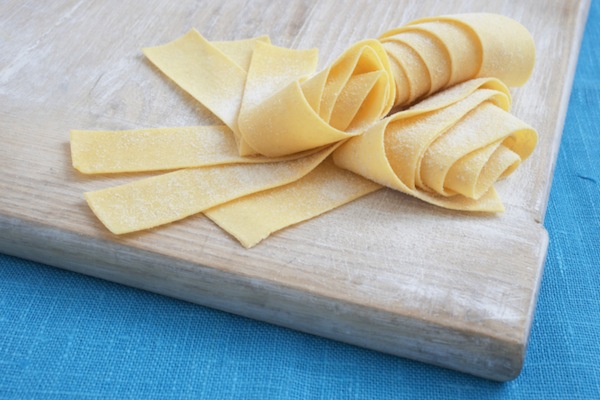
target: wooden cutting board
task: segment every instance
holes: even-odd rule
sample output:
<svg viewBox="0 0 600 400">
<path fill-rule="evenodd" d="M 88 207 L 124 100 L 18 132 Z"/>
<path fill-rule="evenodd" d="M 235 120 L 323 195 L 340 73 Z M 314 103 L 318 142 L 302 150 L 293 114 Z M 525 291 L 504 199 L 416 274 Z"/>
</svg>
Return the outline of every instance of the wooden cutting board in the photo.
<svg viewBox="0 0 600 400">
<path fill-rule="evenodd" d="M 0 3 L 0 251 L 354 344 L 463 371 L 500 381 L 516 377 L 522 366 L 549 239 L 543 227 L 543 219 L 587 11 L 590 0 L 409 1 L 405 0 L 369 1 L 132 1 L 97 2 L 83 1 L 46 2 L 9 0 Z M 374 36 L 418 17 L 470 11 L 498 12 L 513 17 L 530 29 L 537 44 L 537 65 L 531 81 L 514 92 L 514 114 L 539 129 L 540 142 L 532 157 L 498 188 L 508 210 L 500 216 L 484 216 L 443 210 L 390 190 L 379 191 L 318 218 L 281 231 L 251 250 L 246 250 L 202 215 L 150 231 L 117 237 L 109 233 L 91 213 L 81 193 L 137 179 L 144 174 L 93 177 L 81 175 L 70 166 L 69 129 L 119 129 L 210 124 L 216 122 L 209 112 L 161 75 L 141 54 L 140 48 L 166 43 L 194 27 L 211 40 L 232 40 L 268 33 L 275 44 L 299 48 L 319 47 L 323 67 L 354 41 Z"/>
</svg>

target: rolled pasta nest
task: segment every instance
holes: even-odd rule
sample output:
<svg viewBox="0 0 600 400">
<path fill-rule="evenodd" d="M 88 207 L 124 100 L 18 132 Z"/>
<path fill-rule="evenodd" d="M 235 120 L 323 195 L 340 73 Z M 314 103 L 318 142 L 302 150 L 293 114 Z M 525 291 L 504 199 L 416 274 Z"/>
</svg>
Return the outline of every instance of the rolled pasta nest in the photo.
<svg viewBox="0 0 600 400">
<path fill-rule="evenodd" d="M 142 50 L 150 62 L 219 118 L 223 125 L 108 131 L 73 130 L 70 135 L 73 167 L 85 174 L 173 170 L 124 185 L 84 193 L 90 208 L 112 233 L 121 234 L 152 228 L 202 212 L 246 247 L 252 247 L 275 231 L 314 217 L 386 186 L 447 209 L 483 212 L 499 212 L 505 210 L 493 184 L 511 174 L 534 150 L 537 140 L 537 131 L 509 113 L 512 99 L 508 87 L 523 85 L 531 74 L 535 59 L 534 42 L 529 32 L 515 20 L 496 14 L 461 14 L 420 19 L 371 39 L 356 42 L 324 69 L 316 73 L 318 50 L 295 50 L 272 45 L 268 36 L 229 42 L 210 42 L 195 30 L 167 44 Z"/>
</svg>

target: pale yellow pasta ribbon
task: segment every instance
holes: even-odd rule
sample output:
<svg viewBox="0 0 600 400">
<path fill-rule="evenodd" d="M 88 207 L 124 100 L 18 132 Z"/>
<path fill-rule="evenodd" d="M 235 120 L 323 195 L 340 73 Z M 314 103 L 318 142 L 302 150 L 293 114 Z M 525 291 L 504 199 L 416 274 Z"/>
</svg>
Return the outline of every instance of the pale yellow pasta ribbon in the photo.
<svg viewBox="0 0 600 400">
<path fill-rule="evenodd" d="M 510 86 L 521 86 L 527 81 L 533 70 L 535 59 L 535 47 L 533 39 L 527 29 L 513 19 L 498 14 L 482 13 L 472 13 L 424 18 L 413 21 L 406 25 L 389 31 L 381 35 L 380 39 L 389 54 L 397 90 L 396 106 L 405 106 L 442 89 L 470 79 L 481 77 L 495 77 Z"/>
<path fill-rule="evenodd" d="M 510 106 L 510 96 L 507 88 L 498 80 L 491 78 L 482 78 L 468 81 L 430 98 L 425 104 L 393 115 L 378 122 L 362 135 L 346 142 L 334 154 L 335 164 L 381 184 L 414 196 L 432 204 L 447 208 L 460 210 L 498 212 L 504 209 L 492 185 L 495 181 L 508 175 L 533 151 L 537 141 L 537 131 L 507 112 Z"/>
</svg>

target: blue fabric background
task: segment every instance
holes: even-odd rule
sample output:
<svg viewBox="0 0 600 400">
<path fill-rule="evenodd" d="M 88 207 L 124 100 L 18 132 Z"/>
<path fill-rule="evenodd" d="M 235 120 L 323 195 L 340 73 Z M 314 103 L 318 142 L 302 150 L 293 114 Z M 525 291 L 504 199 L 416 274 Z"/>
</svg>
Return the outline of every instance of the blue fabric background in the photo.
<svg viewBox="0 0 600 400">
<path fill-rule="evenodd" d="M 308 335 L 5 255 L 0 255 L 0 398 L 212 398 L 326 398 L 503 399 L 507 398 L 582 399 L 600 398 L 600 69 L 600 3 L 592 4 L 582 47 L 545 222 L 551 240 L 525 366 L 518 379 L 502 384 Z"/>
</svg>

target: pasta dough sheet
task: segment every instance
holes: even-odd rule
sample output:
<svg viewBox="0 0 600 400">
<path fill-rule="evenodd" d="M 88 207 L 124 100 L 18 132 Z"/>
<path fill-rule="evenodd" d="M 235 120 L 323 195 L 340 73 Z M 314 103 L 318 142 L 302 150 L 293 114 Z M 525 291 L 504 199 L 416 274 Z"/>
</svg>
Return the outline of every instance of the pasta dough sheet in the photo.
<svg viewBox="0 0 600 400">
<path fill-rule="evenodd" d="M 141 129 L 125 131 L 71 131 L 72 164 L 83 173 L 178 170 L 114 188 L 85 193 L 89 206 L 110 231 L 119 234 L 154 227 L 202 212 L 247 247 L 254 246 L 271 233 L 316 216 L 385 186 L 439 206 L 459 210 L 496 212 L 504 210 L 493 183 L 508 176 L 534 149 L 538 138 L 535 130 L 509 113 L 511 98 L 507 85 L 524 85 L 533 68 L 536 53 L 530 33 L 515 20 L 495 14 L 462 14 L 421 19 L 353 45 L 322 71 L 316 72 L 317 49 L 299 50 L 273 46 L 267 36 L 232 42 L 210 42 L 194 30 L 166 45 L 143 49 L 144 53 L 164 74 L 208 108 L 225 124 L 217 126 Z"/>
</svg>

